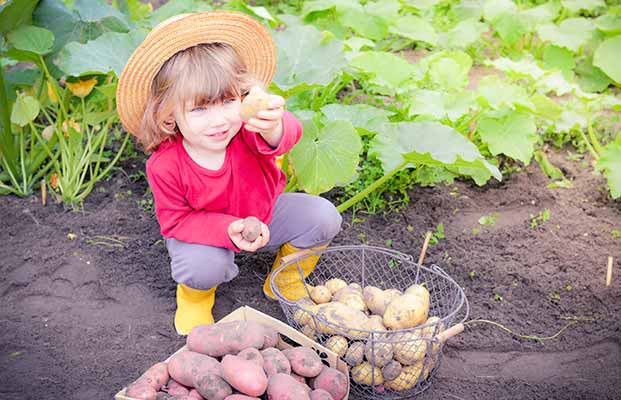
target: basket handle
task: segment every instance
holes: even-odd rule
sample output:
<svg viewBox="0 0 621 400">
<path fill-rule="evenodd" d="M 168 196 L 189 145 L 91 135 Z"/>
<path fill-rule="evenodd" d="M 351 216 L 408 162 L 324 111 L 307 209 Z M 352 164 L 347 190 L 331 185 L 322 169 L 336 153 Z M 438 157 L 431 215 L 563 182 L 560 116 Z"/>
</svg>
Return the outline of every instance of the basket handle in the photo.
<svg viewBox="0 0 621 400">
<path fill-rule="evenodd" d="M 314 252 L 317 249 L 310 248 L 308 249 L 304 249 L 291 254 L 283 257 L 281 259 L 281 265 L 286 264 L 293 260 L 294 259 L 304 257 Z"/>
<path fill-rule="evenodd" d="M 455 325 L 438 334 L 434 337 L 439 341 L 444 342 L 450 338 L 455 336 L 460 333 L 463 332 L 464 328 L 464 324 L 463 323 L 459 323 Z"/>
</svg>

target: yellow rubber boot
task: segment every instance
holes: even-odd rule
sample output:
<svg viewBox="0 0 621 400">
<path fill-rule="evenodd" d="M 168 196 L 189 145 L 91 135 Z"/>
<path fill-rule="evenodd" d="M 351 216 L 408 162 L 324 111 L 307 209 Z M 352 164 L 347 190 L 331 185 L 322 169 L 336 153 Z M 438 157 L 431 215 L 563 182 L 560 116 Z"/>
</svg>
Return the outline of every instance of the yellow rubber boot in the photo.
<svg viewBox="0 0 621 400">
<path fill-rule="evenodd" d="M 207 290 L 200 290 L 191 288 L 183 284 L 178 284 L 176 293 L 177 307 L 174 322 L 177 333 L 181 335 L 186 335 L 190 332 L 192 328 L 198 325 L 209 324 L 213 324 L 214 320 L 212 315 L 212 311 L 215 301 L 216 286 Z"/>
<path fill-rule="evenodd" d="M 302 270 L 304 278 L 308 277 L 314 269 L 320 256 L 315 255 L 302 258 L 297 262 L 292 264 L 278 274 L 275 282 L 281 294 L 289 300 L 296 301 L 304 297 L 308 297 L 308 294 L 301 279 L 298 267 L 298 263 Z M 274 300 L 278 300 L 272 291 L 269 283 L 273 272 L 280 266 L 282 258 L 302 250 L 295 247 L 289 243 L 285 243 L 279 249 L 275 260 L 270 272 L 267 277 L 264 283 L 263 288 L 264 295 L 269 299 Z M 315 247 L 311 250 L 320 250 L 326 248 L 326 245 Z"/>
</svg>

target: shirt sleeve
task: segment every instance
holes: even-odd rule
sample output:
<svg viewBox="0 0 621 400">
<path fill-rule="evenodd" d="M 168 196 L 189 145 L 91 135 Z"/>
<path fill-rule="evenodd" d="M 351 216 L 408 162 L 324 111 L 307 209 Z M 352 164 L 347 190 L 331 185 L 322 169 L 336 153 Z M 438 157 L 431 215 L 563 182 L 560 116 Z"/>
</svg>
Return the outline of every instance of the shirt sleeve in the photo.
<svg viewBox="0 0 621 400">
<path fill-rule="evenodd" d="M 150 159 L 146 168 L 148 181 L 153 193 L 156 216 L 160 226 L 162 235 L 167 238 L 174 238 L 183 242 L 200 244 L 230 249 L 236 252 L 241 251 L 233 243 L 228 234 L 228 225 L 239 218 L 232 215 L 192 209 L 184 196 L 180 179 L 174 171 L 174 165 L 165 165 L 155 167 Z"/>
<path fill-rule="evenodd" d="M 284 111 L 282 120 L 283 128 L 283 135 L 279 144 L 276 148 L 271 147 L 263 138 L 261 135 L 255 132 L 248 131 L 243 128 L 244 132 L 244 138 L 251 148 L 255 149 L 260 154 L 266 156 L 279 156 L 284 154 L 291 150 L 300 139 L 302 134 L 302 125 L 298 119 L 293 114 L 288 111 Z"/>
</svg>

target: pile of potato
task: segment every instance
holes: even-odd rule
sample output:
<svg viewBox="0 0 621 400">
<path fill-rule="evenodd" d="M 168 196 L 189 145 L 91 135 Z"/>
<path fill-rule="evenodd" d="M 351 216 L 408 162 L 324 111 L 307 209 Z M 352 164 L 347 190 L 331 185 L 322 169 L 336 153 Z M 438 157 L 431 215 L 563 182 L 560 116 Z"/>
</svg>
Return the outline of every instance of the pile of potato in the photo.
<svg viewBox="0 0 621 400">
<path fill-rule="evenodd" d="M 375 385 L 378 390 L 386 388 L 398 391 L 408 390 L 415 386 L 421 377 L 426 378 L 433 365 L 434 356 L 440 349 L 439 342 L 430 340 L 437 334 L 445 329 L 439 317 L 428 317 L 430 298 L 429 292 L 423 285 L 414 284 L 402 292 L 396 289 L 383 290 L 373 286 L 367 286 L 363 289 L 359 284 L 353 283 L 349 284 L 341 279 L 330 279 L 322 285 L 314 286 L 310 291 L 311 298 L 304 298 L 297 302 L 298 308 L 294 313 L 293 318 L 303 333 L 315 341 L 320 336 L 324 345 L 336 353 L 345 360 L 351 368 L 351 376 L 353 381 L 361 385 Z M 426 368 L 424 362 L 428 350 L 432 353 Z M 418 326 L 425 326 L 420 329 L 410 329 Z"/>
<path fill-rule="evenodd" d="M 278 348 L 279 334 L 274 329 L 253 321 L 235 321 L 210 325 L 204 325 L 194 328 L 187 337 L 187 351 L 178 352 L 165 363 L 158 363 L 151 367 L 139 378 L 127 387 L 125 396 L 137 399 L 148 400 L 249 400 L 262 398 L 284 400 L 341 400 L 346 396 L 348 388 L 348 377 L 336 369 L 325 366 L 314 349 L 307 347 Z"/>
</svg>

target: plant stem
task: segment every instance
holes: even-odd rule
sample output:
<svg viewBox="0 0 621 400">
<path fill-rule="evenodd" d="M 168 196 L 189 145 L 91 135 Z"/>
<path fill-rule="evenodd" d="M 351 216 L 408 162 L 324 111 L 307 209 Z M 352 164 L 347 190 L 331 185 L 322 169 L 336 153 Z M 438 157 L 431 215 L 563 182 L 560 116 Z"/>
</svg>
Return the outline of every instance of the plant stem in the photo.
<svg viewBox="0 0 621 400">
<path fill-rule="evenodd" d="M 588 139 L 584 133 L 585 132 L 581 129 L 578 129 L 578 131 L 581 136 L 587 147 L 587 148 L 591 154 L 596 160 L 599 159 L 599 155 L 594 149 Z"/>
<path fill-rule="evenodd" d="M 602 148 L 598 140 L 593 128 L 591 119 L 591 115 L 592 114 L 588 113 L 587 118 L 587 131 L 590 139 L 592 143 L 593 147 L 598 154 L 598 155 L 602 153 Z"/>
<path fill-rule="evenodd" d="M 5 89 L 5 85 L 2 68 L 0 68 L 0 115 L 2 126 L 2 132 L 0 132 L 0 157 L 4 158 L 6 161 L 5 165 L 9 171 L 13 175 L 17 172 L 16 167 L 17 159 L 14 140 L 11 130 L 10 113 L 10 107 Z"/>
<path fill-rule="evenodd" d="M 364 189 L 363 190 L 344 202 L 340 204 L 337 208 L 338 212 L 343 212 L 349 208 L 362 200 L 379 187 L 386 182 L 393 176 L 407 165 L 410 161 L 404 161 L 391 171 L 380 178 Z"/>
</svg>

